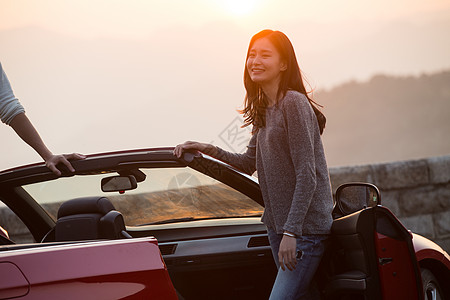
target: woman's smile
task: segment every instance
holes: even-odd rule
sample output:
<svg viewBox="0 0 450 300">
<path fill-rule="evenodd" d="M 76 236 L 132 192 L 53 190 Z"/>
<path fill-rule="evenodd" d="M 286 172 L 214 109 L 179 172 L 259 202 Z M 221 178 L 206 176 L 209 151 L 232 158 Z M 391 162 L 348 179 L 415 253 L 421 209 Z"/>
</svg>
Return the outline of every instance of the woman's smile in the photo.
<svg viewBox="0 0 450 300">
<path fill-rule="evenodd" d="M 264 69 L 260 68 L 252 68 L 251 71 L 254 75 L 260 74 L 264 72 Z"/>
</svg>

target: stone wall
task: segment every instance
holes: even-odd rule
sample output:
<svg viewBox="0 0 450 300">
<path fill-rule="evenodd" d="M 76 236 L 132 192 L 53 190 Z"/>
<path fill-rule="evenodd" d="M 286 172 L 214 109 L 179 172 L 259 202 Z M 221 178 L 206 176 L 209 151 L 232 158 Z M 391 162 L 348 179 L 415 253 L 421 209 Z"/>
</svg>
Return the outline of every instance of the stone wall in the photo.
<svg viewBox="0 0 450 300">
<path fill-rule="evenodd" d="M 381 197 L 381 204 L 392 211 L 407 229 L 434 241 L 450 254 L 450 155 L 446 156 L 417 160 L 403 161 L 390 163 L 331 168 L 330 175 L 334 192 L 340 184 L 357 181 L 373 183 L 380 189 Z"/>
<path fill-rule="evenodd" d="M 374 183 L 381 191 L 381 203 L 393 212 L 407 228 L 436 242 L 445 250 L 450 253 L 450 155 L 447 156 L 380 164 L 330 168 L 330 174 L 334 192 L 340 184 L 356 181 Z M 8 231 L 12 239 L 18 242 L 28 242 L 32 240 L 23 224 L 8 210 L 0 208 L 0 218 L 2 226 Z"/>
</svg>

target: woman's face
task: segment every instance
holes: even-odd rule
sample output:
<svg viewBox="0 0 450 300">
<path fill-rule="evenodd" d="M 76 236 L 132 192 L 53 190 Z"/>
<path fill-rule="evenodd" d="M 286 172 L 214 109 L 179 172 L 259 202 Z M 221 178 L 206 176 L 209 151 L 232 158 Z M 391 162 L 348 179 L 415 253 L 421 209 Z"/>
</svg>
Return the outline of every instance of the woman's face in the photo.
<svg viewBox="0 0 450 300">
<path fill-rule="evenodd" d="M 274 45 L 270 42 L 268 38 L 260 38 L 254 42 L 250 49 L 246 64 L 247 70 L 252 81 L 259 84 L 264 88 L 264 86 L 274 86 L 278 87 L 281 77 L 281 73 L 286 70 L 286 64 L 277 50 Z"/>
</svg>

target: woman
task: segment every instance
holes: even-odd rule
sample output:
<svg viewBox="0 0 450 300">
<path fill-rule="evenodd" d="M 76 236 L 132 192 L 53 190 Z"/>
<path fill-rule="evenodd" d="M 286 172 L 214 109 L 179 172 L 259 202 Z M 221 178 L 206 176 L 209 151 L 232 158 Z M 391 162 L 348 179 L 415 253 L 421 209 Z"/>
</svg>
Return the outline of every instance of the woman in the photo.
<svg viewBox="0 0 450 300">
<path fill-rule="evenodd" d="M 269 299 L 312 299 L 318 296 L 309 287 L 323 253 L 332 222 L 332 197 L 329 176 L 322 143 L 320 136 L 325 126 L 325 118 L 308 96 L 305 89 L 293 47 L 286 35 L 279 31 L 265 30 L 258 33 L 251 39 L 247 55 L 244 76 L 244 84 L 247 92 L 243 110 L 245 126 L 253 125 L 253 134 L 246 152 L 242 154 L 231 153 L 209 144 L 188 141 L 175 147 L 173 154 L 180 158 L 184 151 L 200 151 L 225 161 L 250 174 L 257 170 L 265 207 L 262 220 L 266 226 L 273 255 L 278 269 L 278 273 Z"/>
</svg>

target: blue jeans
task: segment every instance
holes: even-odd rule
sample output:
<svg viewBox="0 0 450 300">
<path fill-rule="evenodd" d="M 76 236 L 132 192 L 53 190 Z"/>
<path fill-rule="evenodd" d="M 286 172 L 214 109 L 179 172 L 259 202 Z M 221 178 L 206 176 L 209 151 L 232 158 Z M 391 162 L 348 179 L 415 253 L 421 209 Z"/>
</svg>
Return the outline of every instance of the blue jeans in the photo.
<svg viewBox="0 0 450 300">
<path fill-rule="evenodd" d="M 297 259 L 298 262 L 295 269 L 291 271 L 286 268 L 284 272 L 279 266 L 278 255 L 280 245 L 283 235 L 277 234 L 273 228 L 267 228 L 269 240 L 273 255 L 278 271 L 278 273 L 271 292 L 270 300 L 306 299 L 319 299 L 320 297 L 318 290 L 310 287 L 311 282 L 319 265 L 323 254 L 325 250 L 326 242 L 328 235 L 309 235 L 297 237 L 297 251 L 302 251 L 302 257 Z"/>
</svg>

